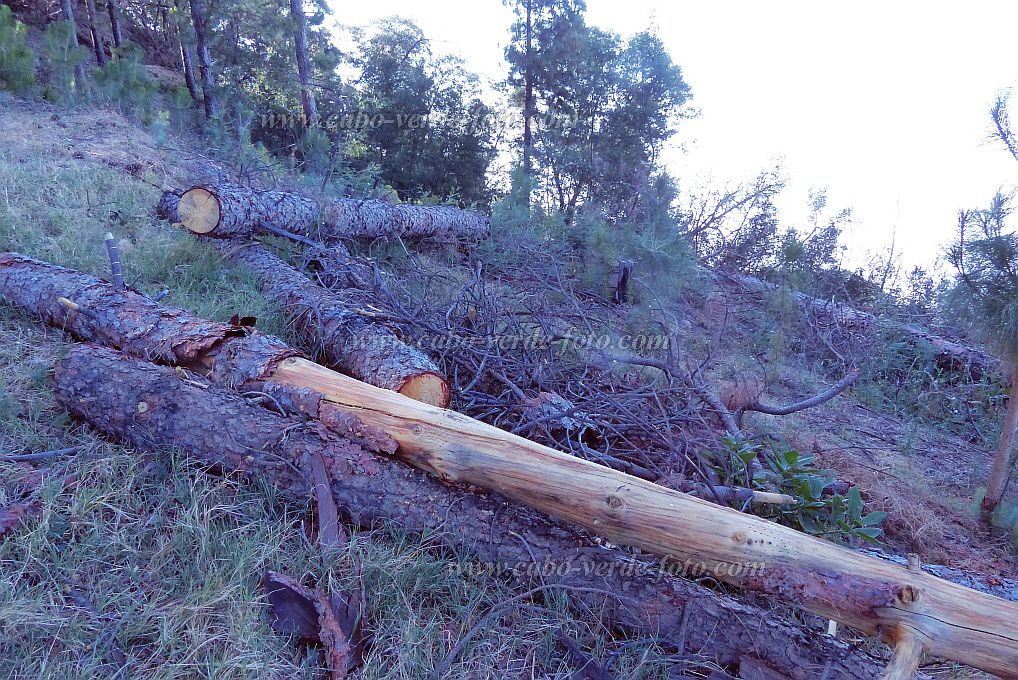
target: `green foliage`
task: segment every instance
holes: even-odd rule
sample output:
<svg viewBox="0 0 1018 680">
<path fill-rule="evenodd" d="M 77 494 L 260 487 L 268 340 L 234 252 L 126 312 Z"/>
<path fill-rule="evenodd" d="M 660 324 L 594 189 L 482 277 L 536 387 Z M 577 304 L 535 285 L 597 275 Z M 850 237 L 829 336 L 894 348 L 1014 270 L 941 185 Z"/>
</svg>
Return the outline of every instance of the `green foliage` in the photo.
<svg viewBox="0 0 1018 680">
<path fill-rule="evenodd" d="M 676 191 L 673 181 L 666 174 L 662 173 L 653 178 L 630 210 L 631 218 L 615 224 L 597 211 L 585 209 L 579 212 L 573 225 L 564 225 L 558 235 L 570 243 L 578 255 L 577 274 L 582 285 L 610 296 L 620 260 L 632 260 L 634 281 L 630 287 L 633 304 L 648 303 L 670 299 L 680 290 L 694 269 L 692 255 L 686 238 L 671 207 Z"/>
<path fill-rule="evenodd" d="M 196 119 L 196 103 L 192 98 L 187 88 L 183 85 L 178 85 L 169 93 L 168 102 L 169 125 L 178 133 L 190 129 L 194 126 Z"/>
<path fill-rule="evenodd" d="M 27 46 L 25 25 L 14 19 L 10 7 L 0 4 L 0 88 L 20 93 L 29 89 L 35 84 L 35 53 Z"/>
<path fill-rule="evenodd" d="M 325 132 L 316 128 L 311 128 L 306 131 L 300 142 L 299 149 L 304 165 L 305 170 L 317 174 L 324 172 L 328 166 L 333 146 L 331 140 Z"/>
<path fill-rule="evenodd" d="M 97 86 L 97 94 L 103 100 L 116 104 L 123 112 L 133 114 L 143 119 L 149 117 L 152 101 L 158 89 L 158 85 L 147 77 L 142 61 L 144 55 L 141 49 L 133 44 L 127 43 L 120 49 L 118 58 L 108 60 L 105 66 L 96 70 L 93 77 Z"/>
<path fill-rule="evenodd" d="M 810 534 L 843 542 L 853 538 L 876 544 L 883 532 L 880 525 L 886 517 L 886 513 L 876 511 L 863 514 L 864 506 L 858 487 L 850 487 L 844 495 L 825 492 L 837 479 L 835 471 L 815 468 L 815 457 L 775 443 L 767 448 L 727 436 L 724 441 L 725 447 L 724 458 L 715 468 L 722 482 L 730 485 L 787 494 L 797 498 L 793 506 L 767 506 L 771 517 Z M 759 461 L 764 468 L 750 474 L 755 461 Z"/>
<path fill-rule="evenodd" d="M 49 24 L 44 34 L 45 61 L 48 77 L 44 96 L 51 101 L 63 104 L 71 104 L 79 98 L 85 85 L 77 79 L 76 71 L 88 56 L 88 50 L 76 44 L 73 22 L 58 21 Z"/>
<path fill-rule="evenodd" d="M 151 124 L 151 128 L 154 140 L 158 146 L 165 147 L 167 143 L 167 135 L 170 125 L 170 115 L 168 111 L 159 111 L 153 118 Z"/>
<path fill-rule="evenodd" d="M 382 180 L 402 197 L 418 197 L 429 194 L 444 200 L 455 197 L 465 204 L 487 204 L 490 200 L 486 172 L 495 155 L 492 111 L 483 103 L 477 78 L 465 70 L 460 59 L 449 57 L 435 58 L 420 28 L 406 20 L 392 18 L 379 23 L 374 35 L 360 38 L 358 63 L 361 67 L 356 112 L 351 115 L 353 133 L 361 142 L 363 154 L 352 162 L 355 169 L 373 163 L 380 168 Z"/>
<path fill-rule="evenodd" d="M 510 190 L 505 196 L 495 202 L 492 207 L 492 223 L 495 229 L 519 233 L 526 231 L 531 232 L 537 223 L 534 206 L 531 201 L 534 185 L 533 178 L 526 173 L 520 166 L 512 171 Z"/>
<path fill-rule="evenodd" d="M 1013 196 L 997 192 L 987 208 L 961 211 L 958 220 L 958 238 L 948 252 L 948 259 L 957 271 L 957 285 L 950 302 L 958 313 L 965 316 L 980 335 L 995 346 L 1010 361 L 1018 360 L 1018 235 L 1009 224 L 1013 210 Z"/>
<path fill-rule="evenodd" d="M 518 19 L 506 54 L 510 67 L 509 85 L 524 90 L 513 94 L 516 104 L 526 106 L 526 89 L 532 88 L 536 97 L 533 153 L 536 177 L 540 177 L 545 191 L 570 223 L 581 204 L 593 205 L 612 224 L 634 219 L 638 204 L 653 187 L 659 151 L 674 132 L 674 123 L 691 93 L 678 66 L 674 64 L 660 39 L 651 32 L 642 32 L 625 41 L 615 34 L 585 24 L 583 3 L 566 0 L 541 0 L 524 2 L 513 3 Z M 531 9 L 528 25 L 526 8 Z"/>
</svg>

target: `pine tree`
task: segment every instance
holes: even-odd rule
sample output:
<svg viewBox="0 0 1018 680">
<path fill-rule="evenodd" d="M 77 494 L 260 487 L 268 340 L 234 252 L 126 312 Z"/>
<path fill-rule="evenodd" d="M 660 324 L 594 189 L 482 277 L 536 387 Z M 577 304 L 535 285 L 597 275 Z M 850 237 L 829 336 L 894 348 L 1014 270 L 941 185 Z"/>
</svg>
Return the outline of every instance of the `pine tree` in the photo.
<svg viewBox="0 0 1018 680">
<path fill-rule="evenodd" d="M 948 258 L 957 270 L 961 290 L 967 293 L 964 303 L 969 307 L 974 328 L 997 349 L 1010 374 L 1011 388 L 1008 406 L 996 454 L 993 461 L 985 495 L 982 504 L 982 517 L 987 524 L 1002 498 L 1012 464 L 1012 453 L 1018 418 L 1018 233 L 1009 227 L 1009 219 L 1013 211 L 1012 196 L 997 192 L 987 208 L 959 212 L 958 238 L 949 250 Z"/>
<path fill-rule="evenodd" d="M 16 92 L 23 92 L 31 88 L 35 81 L 34 67 L 35 63 L 35 55 L 27 45 L 25 25 L 14 19 L 10 7 L 0 4 L 0 88 L 6 89 Z"/>
</svg>

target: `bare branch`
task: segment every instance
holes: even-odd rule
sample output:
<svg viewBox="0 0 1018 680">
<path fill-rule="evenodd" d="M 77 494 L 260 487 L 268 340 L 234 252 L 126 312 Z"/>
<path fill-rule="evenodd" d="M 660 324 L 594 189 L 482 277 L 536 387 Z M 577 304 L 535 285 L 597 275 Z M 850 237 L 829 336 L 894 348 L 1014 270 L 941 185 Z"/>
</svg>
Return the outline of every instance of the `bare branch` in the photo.
<svg viewBox="0 0 1018 680">
<path fill-rule="evenodd" d="M 861 373 L 856 369 L 849 373 L 832 387 L 824 392 L 807 399 L 784 406 L 776 406 L 764 404 L 757 401 L 744 407 L 742 411 L 753 411 L 778 416 L 789 415 L 796 412 L 820 405 L 830 400 L 855 383 Z"/>
</svg>

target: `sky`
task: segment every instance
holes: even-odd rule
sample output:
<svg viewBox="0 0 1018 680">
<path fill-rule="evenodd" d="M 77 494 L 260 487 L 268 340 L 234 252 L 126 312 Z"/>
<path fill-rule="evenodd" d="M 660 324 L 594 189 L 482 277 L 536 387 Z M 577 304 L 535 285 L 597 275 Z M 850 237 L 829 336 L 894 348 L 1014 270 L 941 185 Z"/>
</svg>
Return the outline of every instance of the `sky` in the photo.
<svg viewBox="0 0 1018 680">
<path fill-rule="evenodd" d="M 900 0 L 833 2 L 779 0 L 587 0 L 587 22 L 626 36 L 650 28 L 663 40 L 692 90 L 698 117 L 683 121 L 663 160 L 685 191 L 745 181 L 780 162 L 790 183 L 779 201 L 780 216 L 790 224 L 805 222 L 809 190 L 826 188 L 832 209 L 852 208 L 854 218 L 843 239 L 848 247 L 847 264 L 860 264 L 869 254 L 884 252 L 893 240 L 904 265 L 933 267 L 954 234 L 958 209 L 985 206 L 998 188 L 1018 187 L 1018 163 L 990 138 L 989 108 L 998 92 L 1018 87 L 1018 2 L 1007 0 L 953 2 Z M 500 0 L 375 0 L 359 3 L 331 0 L 334 22 L 361 26 L 394 14 L 416 22 L 431 40 L 434 51 L 462 56 L 468 68 L 493 84 L 505 78 L 504 50 L 513 16 Z"/>
</svg>

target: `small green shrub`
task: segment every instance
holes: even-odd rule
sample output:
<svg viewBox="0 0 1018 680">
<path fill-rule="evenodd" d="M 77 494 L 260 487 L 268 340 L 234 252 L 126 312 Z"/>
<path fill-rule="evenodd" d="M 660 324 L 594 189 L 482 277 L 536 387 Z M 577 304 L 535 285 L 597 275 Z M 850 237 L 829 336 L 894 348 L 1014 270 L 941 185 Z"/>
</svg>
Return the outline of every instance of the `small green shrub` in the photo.
<svg viewBox="0 0 1018 680">
<path fill-rule="evenodd" d="M 125 114 L 133 114 L 143 119 L 148 118 L 152 101 L 158 89 L 157 84 L 148 78 L 142 63 L 143 55 L 142 49 L 128 42 L 119 51 L 119 58 L 109 60 L 105 66 L 96 70 L 93 76 L 100 96 L 103 100 L 116 104 Z"/>
<path fill-rule="evenodd" d="M 88 51 L 76 43 L 73 23 L 66 21 L 58 21 L 50 24 L 44 33 L 45 61 L 48 77 L 44 95 L 48 100 L 62 104 L 71 104 L 79 97 L 86 83 L 79 82 L 76 71 L 88 56 Z"/>
<path fill-rule="evenodd" d="M 333 146 L 329 137 L 323 130 L 316 128 L 309 128 L 300 140 L 299 149 L 305 170 L 312 173 L 318 174 L 322 173 L 327 169 Z"/>
<path fill-rule="evenodd" d="M 863 515 L 864 506 L 859 489 L 851 486 L 845 494 L 824 492 L 837 480 L 835 471 L 815 468 L 815 457 L 775 443 L 766 449 L 762 446 L 726 437 L 724 454 L 714 467 L 722 482 L 731 486 L 784 493 L 796 497 L 796 503 L 790 506 L 765 506 L 769 517 L 810 534 L 842 542 L 854 537 L 871 543 L 878 543 L 883 531 L 880 526 L 888 513 L 872 512 Z M 761 463 L 762 469 L 750 474 L 754 459 Z"/>
<path fill-rule="evenodd" d="M 154 140 L 159 147 L 165 147 L 168 139 L 167 135 L 170 125 L 170 113 L 167 111 L 159 111 L 153 118 L 150 126 Z"/>
<path fill-rule="evenodd" d="M 14 19 L 10 7 L 3 4 L 0 8 L 0 88 L 20 93 L 30 89 L 35 83 L 34 67 L 36 58 L 34 52 L 28 47 L 26 39 L 26 28 L 24 24 Z"/>
<path fill-rule="evenodd" d="M 193 127 L 195 123 L 196 104 L 187 88 L 182 85 L 178 85 L 170 92 L 169 101 L 169 120 L 170 124 L 176 132 L 181 133 Z"/>
</svg>

